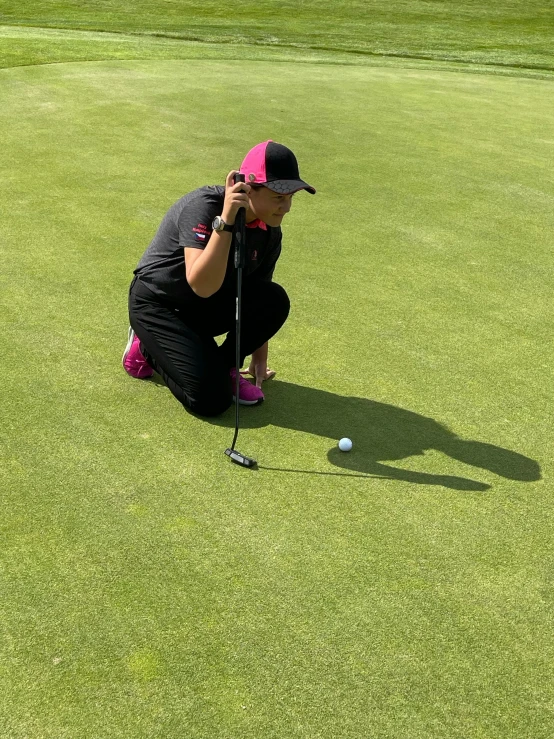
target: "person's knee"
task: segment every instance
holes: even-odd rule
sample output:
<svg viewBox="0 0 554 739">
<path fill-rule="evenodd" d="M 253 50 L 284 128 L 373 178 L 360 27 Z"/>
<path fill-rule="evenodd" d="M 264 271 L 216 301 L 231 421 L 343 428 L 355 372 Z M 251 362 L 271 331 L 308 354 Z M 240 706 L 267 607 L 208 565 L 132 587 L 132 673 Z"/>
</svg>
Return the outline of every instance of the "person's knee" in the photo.
<svg viewBox="0 0 554 739">
<path fill-rule="evenodd" d="M 201 416 L 208 417 L 212 417 L 221 415 L 231 406 L 233 399 L 231 393 L 216 397 L 212 396 L 208 397 L 200 397 L 194 400 L 190 400 L 186 403 L 186 407 L 194 413 Z"/>
<path fill-rule="evenodd" d="M 273 282 L 257 282 L 254 288 L 256 294 L 252 296 L 258 310 L 268 310 L 272 315 L 280 317 L 283 323 L 286 320 L 290 311 L 290 300 L 286 291 L 280 284 Z"/>
<path fill-rule="evenodd" d="M 286 291 L 282 286 L 277 283 L 269 283 L 272 299 L 280 314 L 286 319 L 290 311 L 290 300 Z"/>
</svg>

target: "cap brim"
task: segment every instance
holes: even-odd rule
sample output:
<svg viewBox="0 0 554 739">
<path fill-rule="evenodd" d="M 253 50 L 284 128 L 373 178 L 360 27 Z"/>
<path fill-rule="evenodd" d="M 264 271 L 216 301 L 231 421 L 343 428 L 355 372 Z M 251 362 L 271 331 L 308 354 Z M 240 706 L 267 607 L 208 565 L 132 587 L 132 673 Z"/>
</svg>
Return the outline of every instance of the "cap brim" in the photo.
<svg viewBox="0 0 554 739">
<path fill-rule="evenodd" d="M 312 186 L 301 180 L 273 180 L 272 182 L 260 183 L 269 189 L 280 194 L 290 194 L 301 190 L 305 190 L 312 194 L 316 194 L 316 190 Z"/>
</svg>

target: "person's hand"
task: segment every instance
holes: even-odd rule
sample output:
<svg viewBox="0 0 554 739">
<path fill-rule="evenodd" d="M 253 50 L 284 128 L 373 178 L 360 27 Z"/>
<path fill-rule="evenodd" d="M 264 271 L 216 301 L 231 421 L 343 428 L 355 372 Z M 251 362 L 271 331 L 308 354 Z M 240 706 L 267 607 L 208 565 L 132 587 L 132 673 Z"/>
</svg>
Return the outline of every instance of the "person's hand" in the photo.
<svg viewBox="0 0 554 739">
<path fill-rule="evenodd" d="M 270 379 L 276 375 L 276 372 L 268 368 L 266 362 L 259 362 L 255 365 L 252 361 L 247 371 L 241 371 L 241 375 L 248 374 L 256 379 L 256 387 L 261 388 L 263 382 Z"/>
<path fill-rule="evenodd" d="M 238 173 L 238 170 L 233 170 L 227 175 L 225 187 L 225 193 L 223 211 L 221 216 L 227 225 L 234 225 L 238 210 L 242 207 L 248 209 L 250 204 L 248 194 L 252 188 L 249 184 L 240 182 L 235 185 L 233 179 L 234 174 Z"/>
</svg>

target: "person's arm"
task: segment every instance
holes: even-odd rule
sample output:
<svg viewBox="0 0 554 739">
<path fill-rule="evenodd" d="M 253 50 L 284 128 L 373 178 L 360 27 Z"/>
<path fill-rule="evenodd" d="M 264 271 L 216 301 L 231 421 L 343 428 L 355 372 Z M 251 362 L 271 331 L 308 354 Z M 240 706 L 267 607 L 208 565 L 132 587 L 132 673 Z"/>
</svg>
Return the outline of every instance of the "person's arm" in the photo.
<svg viewBox="0 0 554 739">
<path fill-rule="evenodd" d="M 219 290 L 225 278 L 233 233 L 227 231 L 217 232 L 213 231 L 205 248 L 201 250 L 186 246 L 184 251 L 187 281 L 195 293 L 201 297 L 207 298 Z M 236 171 L 232 170 L 227 177 L 224 204 L 221 216 L 227 225 L 234 225 L 236 215 L 240 207 L 249 208 L 248 192 L 252 188 L 246 183 L 233 184 L 233 176 Z"/>
<path fill-rule="evenodd" d="M 268 342 L 266 341 L 264 345 L 263 345 L 252 353 L 252 362 L 255 364 L 262 363 L 267 366 L 268 352 Z"/>
<path fill-rule="evenodd" d="M 253 352 L 250 364 L 247 373 L 256 379 L 256 385 L 260 388 L 263 381 L 270 379 L 275 376 L 276 372 L 267 367 L 268 353 L 268 341 L 264 345 Z M 265 261 L 261 264 L 259 269 L 254 274 L 256 279 L 271 282 L 273 277 L 275 266 L 281 252 L 282 236 L 280 228 L 279 232 L 273 244 L 272 248 Z"/>
<path fill-rule="evenodd" d="M 247 373 L 256 378 L 256 386 L 261 388 L 263 381 L 270 379 L 275 376 L 276 372 L 267 367 L 268 349 L 268 341 L 263 346 L 253 352 L 250 365 Z"/>
<path fill-rule="evenodd" d="M 218 291 L 223 283 L 227 267 L 229 252 L 232 240 L 232 232 L 219 232 L 213 231 L 205 248 L 201 250 L 190 247 L 185 247 L 184 252 L 187 281 L 194 292 L 200 297 L 207 298 Z M 222 216 L 223 220 L 228 221 Z"/>
</svg>

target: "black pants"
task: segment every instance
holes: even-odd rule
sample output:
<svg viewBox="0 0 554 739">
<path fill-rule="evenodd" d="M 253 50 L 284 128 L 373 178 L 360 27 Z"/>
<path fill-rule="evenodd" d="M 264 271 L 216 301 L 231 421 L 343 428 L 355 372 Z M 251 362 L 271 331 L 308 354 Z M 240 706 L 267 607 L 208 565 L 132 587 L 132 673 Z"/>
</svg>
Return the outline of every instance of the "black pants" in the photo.
<svg viewBox="0 0 554 739">
<path fill-rule="evenodd" d="M 136 277 L 131 284 L 129 294 L 129 313 L 131 326 L 140 340 L 141 350 L 148 362 L 162 377 L 173 394 L 187 409 L 204 416 L 214 416 L 222 413 L 233 403 L 233 388 L 229 370 L 236 366 L 235 345 L 236 300 L 234 294 L 219 295 L 198 307 L 176 306 L 163 302 Z M 290 306 L 288 295 L 280 285 L 273 282 L 243 282 L 242 291 L 240 367 L 246 358 L 278 332 L 288 317 Z M 227 337 L 219 348 L 214 338 L 226 333 Z"/>
</svg>

